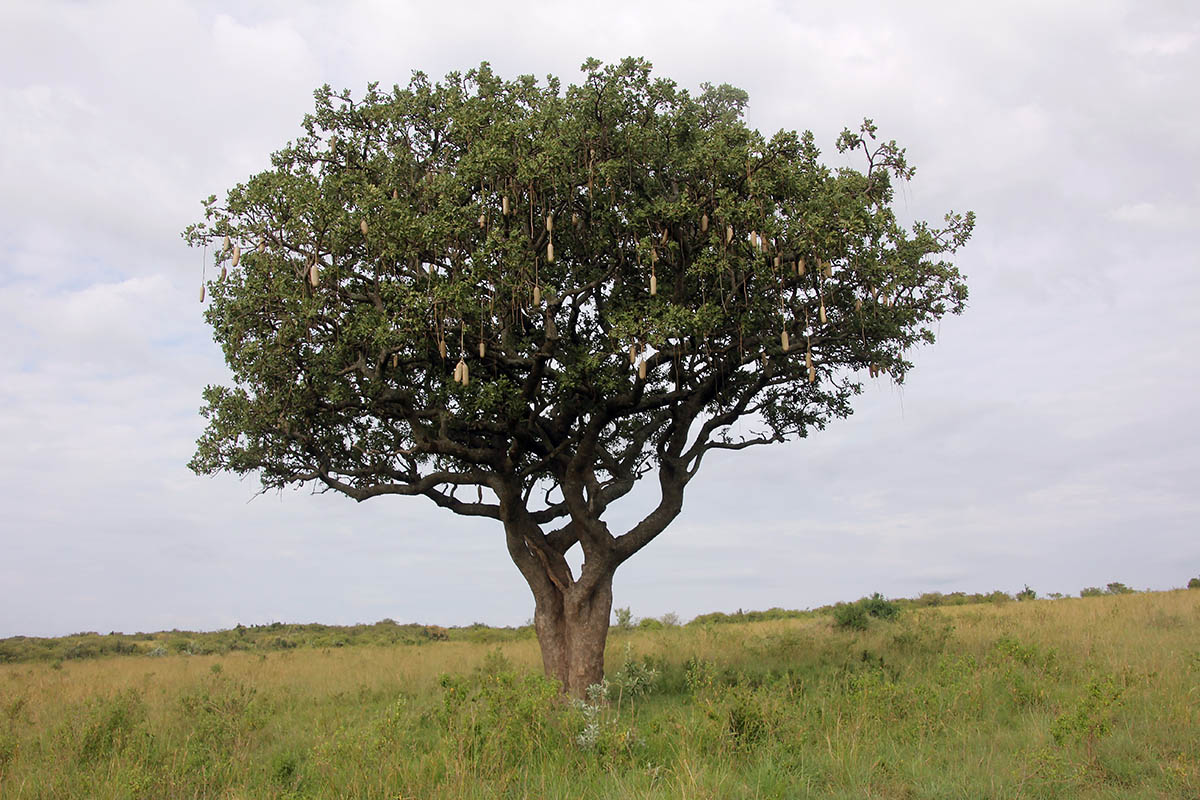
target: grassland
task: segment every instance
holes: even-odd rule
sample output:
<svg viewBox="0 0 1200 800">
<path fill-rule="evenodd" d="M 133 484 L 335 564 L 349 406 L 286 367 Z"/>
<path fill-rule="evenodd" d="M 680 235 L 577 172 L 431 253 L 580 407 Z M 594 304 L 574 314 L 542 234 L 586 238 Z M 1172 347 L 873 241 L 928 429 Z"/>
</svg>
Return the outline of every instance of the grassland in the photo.
<svg viewBox="0 0 1200 800">
<path fill-rule="evenodd" d="M 565 705 L 541 676 L 536 642 L 525 635 L 500 642 L 442 641 L 193 654 L 127 655 L 0 664 L 0 798 L 238 798 L 261 797 L 463 798 L 506 797 L 557 798 L 1200 798 L 1200 590 L 1082 598 L 908 609 L 892 621 L 873 619 L 865 631 L 835 630 L 827 614 L 732 624 L 705 624 L 616 632 L 610 637 L 607 701 Z"/>
</svg>

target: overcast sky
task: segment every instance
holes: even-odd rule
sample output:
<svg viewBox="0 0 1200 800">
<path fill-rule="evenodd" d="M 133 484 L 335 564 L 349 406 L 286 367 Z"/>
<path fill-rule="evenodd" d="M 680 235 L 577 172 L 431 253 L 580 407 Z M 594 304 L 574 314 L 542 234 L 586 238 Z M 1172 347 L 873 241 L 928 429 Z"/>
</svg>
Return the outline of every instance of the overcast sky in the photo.
<svg viewBox="0 0 1200 800">
<path fill-rule="evenodd" d="M 1200 296 L 1200 19 L 1193 2 L 810 3 L 792 2 L 439 3 L 419 2 L 9 2 L 0 9 L 0 636 L 229 627 L 237 623 L 414 621 L 442 624 L 521 624 L 532 615 L 532 596 L 508 558 L 498 524 L 458 518 L 419 498 L 379 498 L 363 504 L 303 490 L 257 496 L 256 481 L 195 476 L 186 467 L 201 429 L 201 388 L 228 378 L 198 301 L 203 256 L 182 244 L 179 231 L 202 216 L 200 201 L 268 166 L 268 155 L 294 137 L 320 83 L 361 91 L 369 81 L 404 84 L 417 68 L 436 77 L 489 60 L 502 76 L 554 74 L 575 83 L 583 59 L 641 55 L 686 88 L 725 81 L 750 92 L 749 123 L 761 130 L 810 129 L 829 153 L 838 131 L 869 117 L 906 148 L 918 174 L 897 195 L 902 215 L 936 221 L 949 209 L 978 213 L 977 234 L 958 259 L 972 293 L 966 314 L 942 322 L 938 344 L 919 352 L 903 391 L 882 382 L 871 384 L 853 416 L 802 442 L 709 457 L 673 526 L 616 574 L 615 603 L 643 616 L 818 605 L 878 591 L 897 597 L 928 591 L 1061 591 L 1120 581 L 1139 588 L 1176 588 L 1200 573 L 1198 525 Z"/>
</svg>

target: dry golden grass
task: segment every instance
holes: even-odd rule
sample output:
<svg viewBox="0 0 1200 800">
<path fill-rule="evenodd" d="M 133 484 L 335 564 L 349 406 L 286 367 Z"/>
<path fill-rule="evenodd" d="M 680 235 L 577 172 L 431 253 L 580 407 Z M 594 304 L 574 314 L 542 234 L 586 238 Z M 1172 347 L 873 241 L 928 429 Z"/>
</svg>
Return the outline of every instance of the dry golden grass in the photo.
<svg viewBox="0 0 1200 800">
<path fill-rule="evenodd" d="M 658 688 L 635 708 L 603 711 L 598 744 L 580 746 L 578 713 L 537 700 L 537 692 L 486 675 L 540 673 L 540 653 L 531 639 L 488 646 L 457 641 L 216 655 L 123 656 L 63 663 L 0 664 L 0 797 L 487 797 L 508 794 L 544 797 L 1025 797 L 1198 798 L 1200 789 L 1200 591 L 1182 591 L 918 609 L 860 632 L 835 631 L 828 617 L 614 631 L 608 649 L 609 675 L 619 683 L 625 662 L 653 664 Z M 442 674 L 483 677 L 438 683 Z M 528 753 L 505 763 L 503 753 Z"/>
</svg>

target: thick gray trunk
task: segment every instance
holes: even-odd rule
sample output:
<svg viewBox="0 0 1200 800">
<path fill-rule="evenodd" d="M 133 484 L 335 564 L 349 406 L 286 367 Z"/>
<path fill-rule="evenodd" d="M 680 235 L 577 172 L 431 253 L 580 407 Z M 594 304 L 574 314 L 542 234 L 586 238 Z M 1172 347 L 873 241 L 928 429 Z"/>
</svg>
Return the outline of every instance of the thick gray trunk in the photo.
<svg viewBox="0 0 1200 800">
<path fill-rule="evenodd" d="M 612 606 L 611 577 L 610 572 L 588 593 L 578 584 L 573 584 L 563 592 L 556 587 L 551 591 L 535 595 L 536 606 L 534 620 L 546 675 L 559 681 L 564 692 L 571 697 L 585 698 L 588 687 L 604 679 L 604 652 Z"/>
</svg>

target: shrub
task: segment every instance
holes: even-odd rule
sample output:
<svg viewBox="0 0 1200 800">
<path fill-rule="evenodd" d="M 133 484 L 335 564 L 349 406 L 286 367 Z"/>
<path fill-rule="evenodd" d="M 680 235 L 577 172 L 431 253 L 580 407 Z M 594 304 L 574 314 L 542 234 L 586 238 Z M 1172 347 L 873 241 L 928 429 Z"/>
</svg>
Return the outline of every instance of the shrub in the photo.
<svg viewBox="0 0 1200 800">
<path fill-rule="evenodd" d="M 1037 599 L 1037 592 L 1026 584 L 1022 590 L 1016 594 L 1016 599 L 1019 601 L 1025 601 Z"/>
<path fill-rule="evenodd" d="M 1188 589 L 1200 589 L 1200 577 L 1194 577 L 1189 580 L 1187 586 Z"/>
<path fill-rule="evenodd" d="M 637 699 L 652 691 L 659 676 L 659 672 L 648 656 L 636 660 L 630 643 L 626 643 L 623 663 L 609 682 L 610 690 L 615 690 L 617 695 L 618 713 L 623 701 Z"/>
<path fill-rule="evenodd" d="M 1102 596 L 1105 594 L 1104 590 L 1098 587 L 1086 587 L 1080 591 L 1080 597 L 1091 597 Z"/>
<path fill-rule="evenodd" d="M 864 609 L 868 615 L 874 617 L 882 619 L 894 619 L 899 613 L 899 607 L 895 604 L 889 601 L 880 593 L 877 592 L 869 597 L 861 599 L 859 603 Z"/>
<path fill-rule="evenodd" d="M 630 630 L 634 627 L 633 622 L 633 616 L 629 607 L 614 609 L 615 623 L 615 627 L 619 630 L 626 631 Z"/>
<path fill-rule="evenodd" d="M 1134 593 L 1135 590 L 1120 582 L 1112 582 L 1107 584 L 1106 593 L 1112 595 Z"/>
<path fill-rule="evenodd" d="M 422 632 L 427 639 L 435 641 L 445 641 L 449 639 L 449 634 L 446 628 L 435 625 L 428 625 L 423 627 Z"/>
<path fill-rule="evenodd" d="M 135 689 L 129 689 L 108 699 L 93 701 L 79 747 L 79 759 L 84 762 L 94 761 L 120 751 L 130 740 L 146 715 L 146 708 L 141 696 Z"/>
<path fill-rule="evenodd" d="M 834 626 L 839 629 L 846 630 L 866 630 L 868 623 L 868 614 L 861 602 L 846 604 L 841 604 L 833 608 Z"/>
<path fill-rule="evenodd" d="M 521 765 L 556 747 L 562 735 L 557 712 L 558 685 L 538 674 L 518 674 L 500 650 L 493 650 L 485 659 L 481 667 L 469 676 L 441 675 L 437 681 L 442 689 L 442 708 L 430 719 L 438 721 L 445 731 L 459 743 L 464 754 L 479 766 L 484 778 L 491 778 L 516 769 Z"/>
<path fill-rule="evenodd" d="M 846 630 L 865 630 L 871 617 L 888 620 L 894 619 L 899 613 L 900 607 L 896 604 L 888 600 L 880 593 L 876 592 L 870 596 L 862 598 L 854 603 L 842 603 L 834 606 L 832 610 L 835 628 Z"/>
<path fill-rule="evenodd" d="M 1071 709 L 1056 718 L 1051 727 L 1051 734 L 1056 744 L 1063 745 L 1070 741 L 1087 742 L 1090 748 L 1097 740 L 1112 732 L 1117 707 L 1122 705 L 1121 695 L 1124 691 L 1110 675 L 1091 679 L 1084 694 Z"/>
</svg>

